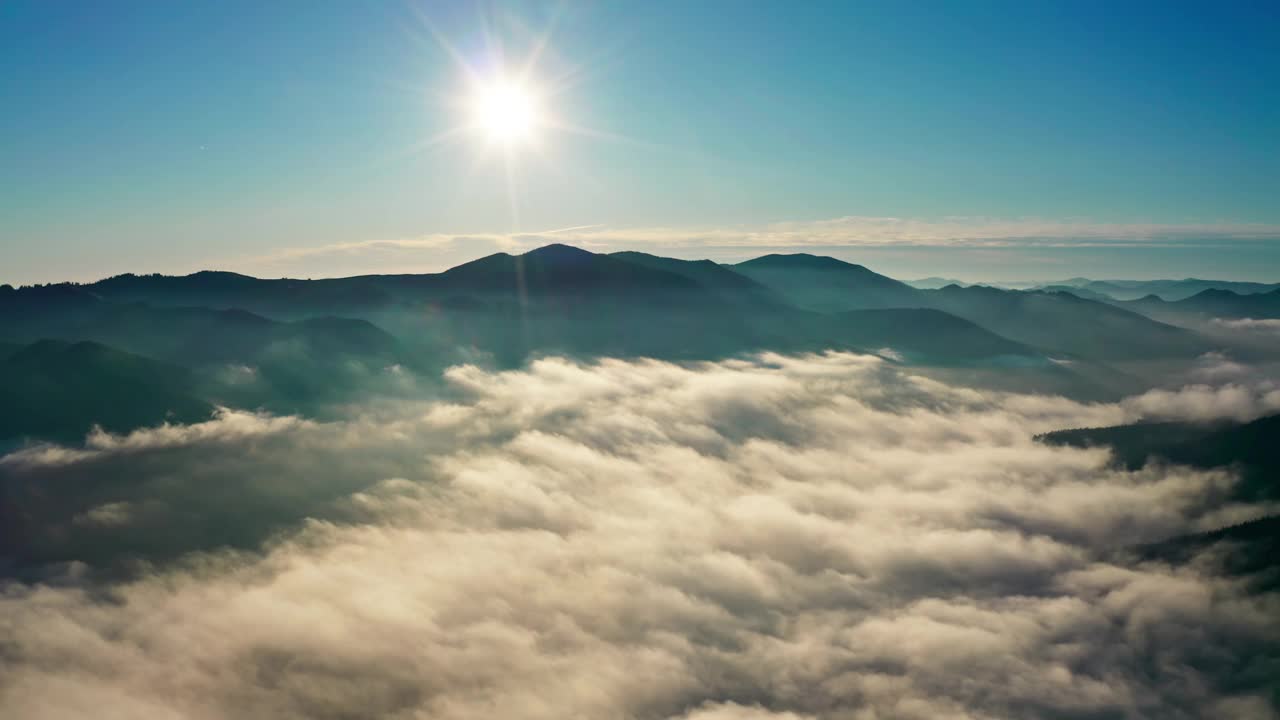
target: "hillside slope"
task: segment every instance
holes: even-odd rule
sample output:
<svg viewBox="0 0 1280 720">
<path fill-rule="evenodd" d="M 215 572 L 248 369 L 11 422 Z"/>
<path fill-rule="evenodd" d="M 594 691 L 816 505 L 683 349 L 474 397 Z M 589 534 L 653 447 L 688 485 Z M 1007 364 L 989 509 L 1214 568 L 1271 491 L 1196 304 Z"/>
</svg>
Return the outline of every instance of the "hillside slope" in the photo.
<svg viewBox="0 0 1280 720">
<path fill-rule="evenodd" d="M 1041 436 L 1042 441 L 1051 444 L 1079 447 L 1106 446 L 1112 449 L 1117 464 L 1128 469 L 1137 469 L 1154 459 L 1201 468 L 1234 466 L 1240 471 L 1242 482 L 1238 490 L 1241 496 L 1252 499 L 1280 499 L 1280 415 L 1273 415 L 1242 424 L 1222 423 L 1209 425 L 1183 422 L 1145 423 L 1099 428 L 1088 428 L 1057 431 Z"/>
<path fill-rule="evenodd" d="M 22 436 L 77 441 L 96 424 L 111 431 L 122 431 L 166 421 L 191 422 L 209 418 L 214 406 L 192 394 L 196 383 L 192 374 L 183 368 L 95 343 L 42 340 L 23 348 L 0 361 L 0 441 Z"/>
</svg>

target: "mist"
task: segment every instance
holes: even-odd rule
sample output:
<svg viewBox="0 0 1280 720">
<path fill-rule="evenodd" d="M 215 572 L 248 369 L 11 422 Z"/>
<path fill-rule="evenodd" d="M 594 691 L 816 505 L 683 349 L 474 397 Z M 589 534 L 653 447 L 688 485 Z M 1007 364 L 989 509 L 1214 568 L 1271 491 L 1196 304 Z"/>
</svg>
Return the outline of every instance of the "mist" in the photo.
<svg viewBox="0 0 1280 720">
<path fill-rule="evenodd" d="M 16 717 L 595 717 L 706 720 L 1042 717 L 1275 717 L 1272 694 L 1280 655 L 1280 598 L 1253 578 L 1226 571 L 1216 545 L 1182 564 L 1153 560 L 1139 551 L 1148 544 L 1275 514 L 1276 504 L 1235 502 L 1236 473 L 1153 463 L 1133 472 L 1115 467 L 1106 448 L 1054 447 L 1034 441 L 1035 433 L 1161 417 L 1247 416 L 1274 410 L 1274 392 L 1260 386 L 1209 386 L 1217 404 L 1171 392 L 1104 404 L 962 388 L 927 379 L 870 355 L 827 353 L 693 363 L 545 358 L 508 372 L 458 365 L 445 372 L 446 392 L 350 406 L 342 419 L 319 420 L 226 410 L 207 422 L 92 435 L 81 445 L 33 445 L 0 459 L 6 502 L 24 509 L 27 525 L 4 534 L 13 577 L 0 593 L 0 704 Z"/>
</svg>

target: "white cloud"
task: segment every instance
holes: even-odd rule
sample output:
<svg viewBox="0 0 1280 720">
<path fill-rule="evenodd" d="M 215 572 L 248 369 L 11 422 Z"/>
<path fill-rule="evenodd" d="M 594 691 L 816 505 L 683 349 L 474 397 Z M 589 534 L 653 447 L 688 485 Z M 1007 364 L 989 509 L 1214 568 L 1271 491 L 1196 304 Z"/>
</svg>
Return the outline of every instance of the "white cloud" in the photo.
<svg viewBox="0 0 1280 720">
<path fill-rule="evenodd" d="M 1275 334 L 1280 334 L 1280 319 L 1258 319 L 1248 318 L 1234 319 L 1212 318 L 1213 325 L 1226 329 L 1270 335 Z"/>
<path fill-rule="evenodd" d="M 804 716 L 788 712 L 780 712 L 776 713 L 757 706 L 745 706 L 730 702 L 731 703 L 711 703 L 680 716 L 680 720 L 806 720 L 813 716 Z"/>
<path fill-rule="evenodd" d="M 77 523 L 112 527 L 124 525 L 128 523 L 133 513 L 133 503 L 125 501 L 105 503 L 73 518 L 73 522 Z"/>
<path fill-rule="evenodd" d="M 185 425 L 167 423 L 158 427 L 141 429 L 122 435 L 110 433 L 96 427 L 87 435 L 84 449 L 45 444 L 40 444 L 0 457 L 0 465 L 35 466 L 68 464 L 94 459 L 106 454 L 136 452 L 160 448 L 188 446 L 199 443 L 237 443 L 253 437 L 280 433 L 309 423 L 296 417 L 275 417 L 265 414 L 219 408 L 211 420 L 201 423 Z"/>
<path fill-rule="evenodd" d="M 1217 351 L 1213 351 L 1204 354 L 1198 358 L 1190 370 L 1190 375 L 1203 381 L 1211 383 L 1246 379 L 1254 373 L 1254 369 L 1245 364 L 1232 360 L 1228 353 Z"/>
<path fill-rule="evenodd" d="M 1236 223 L 1201 224 L 1103 223 L 1085 220 L 1007 219 L 980 217 L 948 217 L 929 219 L 862 216 L 848 216 L 822 220 L 779 222 L 754 226 L 650 227 L 615 227 L 601 224 L 514 233 L 432 233 L 414 237 L 373 239 L 311 247 L 299 246 L 257 257 L 233 259 L 222 264 L 256 272 L 280 270 L 295 272 L 317 262 L 328 269 L 337 258 L 349 272 L 395 271 L 440 271 L 491 252 L 519 253 L 550 243 L 567 243 L 598 252 L 637 250 L 688 256 L 739 258 L 770 251 L 795 252 L 810 248 L 919 246 L 988 248 L 1195 245 L 1280 238 L 1280 226 Z"/>
<path fill-rule="evenodd" d="M 1205 384 L 1190 385 L 1176 390 L 1156 389 L 1125 400 L 1123 404 L 1131 421 L 1142 420 L 1183 420 L 1204 421 L 1222 419 L 1246 421 L 1280 411 L 1280 386 L 1268 379 L 1252 383 L 1232 383 L 1216 386 Z M 1217 365 L 1218 374 L 1233 377 L 1237 374 L 1236 368 Z"/>
<path fill-rule="evenodd" d="M 253 510 L 257 493 L 284 494 L 364 473 L 370 481 L 256 552 L 204 555 L 120 582 L 12 585 L 0 593 L 0 713 L 25 718 L 140 717 L 634 718 L 712 720 L 1216 715 L 1229 710 L 1267 717 L 1266 673 L 1280 644 L 1280 602 L 1215 573 L 1207 559 L 1180 567 L 1124 559 L 1121 549 L 1275 510 L 1223 503 L 1232 475 L 1175 468 L 1113 470 L 1102 451 L 1042 446 L 1031 435 L 1058 427 L 1112 424 L 1150 406 L 1177 412 L 1177 401 L 1091 406 L 1056 398 L 977 392 L 902 374 L 878 358 L 832 353 L 690 365 L 610 360 L 591 365 L 546 358 L 521 371 L 492 373 L 466 366 L 451 370 L 452 402 L 415 402 L 326 423 L 223 414 L 201 430 L 168 428 L 94 442 L 93 454 L 70 466 L 28 455 L 0 466 L 15 488 L 30 478 L 54 493 L 57 472 L 132 471 L 140 488 L 206 487 L 220 476 L 243 477 L 243 510 Z M 110 502 L 130 502 L 129 485 Z"/>
</svg>

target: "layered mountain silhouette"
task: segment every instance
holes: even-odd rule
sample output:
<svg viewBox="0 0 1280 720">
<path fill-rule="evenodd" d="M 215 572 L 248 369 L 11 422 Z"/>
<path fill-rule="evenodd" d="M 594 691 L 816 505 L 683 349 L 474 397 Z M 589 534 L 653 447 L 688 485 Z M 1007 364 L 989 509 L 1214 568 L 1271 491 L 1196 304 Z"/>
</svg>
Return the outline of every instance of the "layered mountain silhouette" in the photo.
<svg viewBox="0 0 1280 720">
<path fill-rule="evenodd" d="M 46 384 L 50 388 L 63 387 L 74 394 L 55 403 L 66 408 L 76 408 L 69 417 L 93 421 L 56 424 L 41 419 L 31 403 L 3 405 L 0 441 L 22 435 L 51 437 L 50 428 L 87 427 L 94 422 L 113 430 L 153 424 L 166 418 L 144 392 L 123 393 L 109 415 L 90 390 L 96 383 L 113 392 L 121 388 L 143 387 L 152 379 L 160 397 L 169 397 L 174 389 L 202 401 L 198 415 L 207 416 L 212 403 L 265 408 L 278 411 L 302 411 L 358 393 L 369 376 L 394 365 L 415 366 L 416 358 L 406 352 L 398 339 L 363 319 L 323 316 L 280 322 L 244 310 L 197 307 L 159 307 L 139 302 L 112 303 L 79 288 L 37 288 L 34 297 L 53 297 L 58 301 L 45 305 L 18 291 L 13 304 L 0 300 L 0 335 L 12 344 L 30 344 L 26 349 L 10 355 L 7 379 L 19 384 L 39 367 L 30 359 L 38 348 L 64 372 Z M 149 422 L 116 422 L 116 417 L 148 418 Z M 65 356 L 51 355 L 52 349 L 70 344 Z M 179 411 L 188 406 L 177 402 L 170 410 Z M 134 377 L 121 372 L 129 367 L 137 371 Z M 191 418 L 191 412 L 179 412 L 180 417 Z"/>
<path fill-rule="evenodd" d="M 1208 289 L 1186 298 L 1171 302 L 1154 295 L 1149 295 L 1139 299 L 1118 304 L 1124 307 L 1155 317 L 1166 318 L 1175 322 L 1190 319 L 1203 320 L 1213 318 L 1236 319 L 1246 318 L 1261 319 L 1280 319 L 1280 289 L 1250 294 L 1244 294 L 1222 289 Z"/>
<path fill-rule="evenodd" d="M 705 289 L 702 284 L 683 275 L 641 263 L 631 262 L 612 256 L 593 253 L 567 245 L 553 244 L 516 256 L 501 252 L 442 272 L 422 287 L 428 291 L 544 297 L 619 297 L 667 300 L 682 292 L 698 292 Z"/>
<path fill-rule="evenodd" d="M 1077 278 L 1058 284 L 1067 287 L 1073 287 L 1083 292 L 1095 294 L 1114 300 L 1133 300 L 1152 295 L 1166 301 L 1177 301 L 1191 297 L 1207 290 L 1224 290 L 1239 294 L 1251 294 L 1271 292 L 1280 289 L 1280 284 L 1189 278 L 1178 280 L 1092 280 Z"/>
<path fill-rule="evenodd" d="M 970 284 L 956 279 L 934 276 L 930 277 L 904 281 L 907 284 L 918 289 L 936 289 L 950 285 L 955 285 L 964 286 Z"/>
<path fill-rule="evenodd" d="M 644 356 L 676 361 L 718 359 L 758 351 L 803 352 L 833 349 L 873 352 L 897 362 L 955 372 L 996 387 L 1060 393 L 1083 398 L 1115 397 L 1141 382 L 1109 365 L 1137 360 L 1191 358 L 1214 347 L 1203 337 L 1123 308 L 1062 293 L 951 285 L 926 291 L 849 262 L 809 254 L 768 255 L 732 266 L 631 252 L 600 254 L 564 245 L 549 245 L 518 255 L 498 253 L 438 273 L 361 276 L 321 280 L 261 279 L 234 273 L 205 271 L 186 276 L 122 275 L 89 284 L 62 284 L 2 289 L 0 297 L 0 357 L 42 340 L 95 344 L 192 372 L 188 393 L 207 403 L 309 412 L 365 390 L 389 372 L 406 370 L 429 376 L 451 363 L 477 361 L 512 367 L 540 354 L 560 353 L 580 358 Z M 45 424 L 11 419 L 5 432 L 41 434 Z"/>
<path fill-rule="evenodd" d="M 195 396 L 196 383 L 193 374 L 184 368 L 110 348 L 97 343 L 43 340 L 13 351 L 0 350 L 0 409 L 0 442 L 24 435 L 64 440 L 78 440 L 95 425 L 110 431 L 122 431 L 166 421 L 191 422 L 209 418 L 214 408 L 210 403 Z"/>
<path fill-rule="evenodd" d="M 0 332 L 10 342 L 29 342 L 39 339 L 90 340 L 170 361 L 196 365 L 231 362 L 252 362 L 290 345 L 320 356 L 351 353 L 361 355 L 392 355 L 399 341 L 365 320 L 322 316 L 287 322 L 276 321 L 246 310 L 156 306 L 142 302 L 114 303 L 99 299 L 89 291 L 70 289 L 79 294 L 75 302 L 62 302 L 52 305 L 28 302 L 22 290 L 18 294 L 20 309 L 7 306 L 0 300 Z M 42 287 L 35 294 L 44 294 Z"/>
<path fill-rule="evenodd" d="M 387 288 L 361 278 L 350 278 L 312 281 L 288 279 L 266 280 L 228 272 L 203 271 L 185 276 L 141 275 L 121 275 L 83 286 L 84 290 L 99 298 L 114 302 L 141 302 L 161 306 L 206 307 L 216 309 L 242 309 L 281 315 L 328 313 L 383 306 L 394 299 Z"/>
<path fill-rule="evenodd" d="M 826 313 L 865 309 L 930 308 L 958 316 L 1012 340 L 1057 353 L 1070 353 L 1104 361 L 1161 355 L 1184 356 L 1206 351 L 1209 345 L 1189 332 L 1104 303 L 1079 304 L 1076 297 L 1060 292 L 1033 293 L 977 286 L 921 290 L 852 263 L 809 254 L 769 255 L 728 267 L 705 261 L 685 261 L 638 253 L 597 254 L 564 245 L 549 245 L 521 255 L 495 254 L 436 274 L 360 277 L 320 280 L 262 280 L 232 273 L 204 272 L 182 277 L 124 275 L 81 287 L 55 286 L 40 289 L 50 302 L 73 303 L 77 292 L 113 302 L 141 302 L 158 306 L 195 306 L 242 309 L 282 319 L 304 317 L 322 313 L 378 320 L 388 312 L 428 305 L 450 311 L 473 309 L 512 313 L 510 306 L 571 312 L 581 303 L 593 310 L 624 303 L 633 311 L 675 306 L 684 314 L 746 306 L 769 312 L 800 309 Z"/>
<path fill-rule="evenodd" d="M 801 253 L 797 254 L 771 254 L 732 266 L 735 271 L 777 290 L 798 306 L 820 311 L 833 312 L 874 308 L 925 307 L 920 300 L 919 291 L 904 283 L 874 272 L 862 266 L 827 257 Z"/>
<path fill-rule="evenodd" d="M 775 308 L 785 306 L 786 302 L 780 294 L 766 285 L 756 281 L 745 275 L 709 260 L 690 261 L 663 257 L 632 251 L 612 253 L 611 257 L 630 263 L 679 275 L 697 283 L 704 288 L 717 292 L 726 298 L 737 302 Z"/>
<path fill-rule="evenodd" d="M 1061 353 L 1108 361 L 1119 361 L 1158 358 L 1190 358 L 1210 350 L 1212 345 L 1190 330 L 1157 321 L 1138 313 L 1066 293 L 1035 291 L 1013 291 L 981 286 L 960 287 L 950 286 L 934 291 L 922 291 L 929 306 L 944 309 L 1014 339 Z"/>
<path fill-rule="evenodd" d="M 1032 358 L 1040 357 L 1041 353 L 1033 347 L 1007 339 L 963 318 L 938 310 L 927 308 L 889 308 L 848 311 L 834 314 L 851 340 L 866 347 L 902 348 L 923 358 L 940 360 L 947 358 L 965 359 Z M 914 337 L 908 342 L 903 342 L 907 327 Z"/>
<path fill-rule="evenodd" d="M 1033 288 L 1036 290 L 1047 292 L 1057 292 L 1068 293 L 1084 299 L 1093 300 L 1101 302 L 1113 302 L 1114 298 L 1103 293 L 1083 287 L 1079 287 L 1068 285 L 1052 284 Z"/>
<path fill-rule="evenodd" d="M 828 312 L 875 308 L 906 307 L 931 308 L 958 316 L 1008 338 L 1051 351 L 1105 361 L 1158 357 L 1190 357 L 1207 351 L 1209 343 L 1187 330 L 1153 320 L 1135 312 L 1061 292 L 1003 290 L 995 287 L 950 285 L 936 290 L 917 289 L 857 265 L 831 258 L 800 254 L 767 256 L 733 266 L 737 270 L 775 289 L 799 306 Z"/>
</svg>

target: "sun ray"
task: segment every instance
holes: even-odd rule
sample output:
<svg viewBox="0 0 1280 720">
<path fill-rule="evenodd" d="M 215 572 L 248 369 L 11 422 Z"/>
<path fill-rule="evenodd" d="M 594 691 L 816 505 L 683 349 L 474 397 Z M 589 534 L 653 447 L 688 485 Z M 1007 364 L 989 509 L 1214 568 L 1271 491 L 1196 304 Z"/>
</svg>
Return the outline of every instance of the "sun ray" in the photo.
<svg viewBox="0 0 1280 720">
<path fill-rule="evenodd" d="M 567 64 L 557 55 L 553 41 L 570 8 L 566 0 L 560 0 L 546 18 L 544 27 L 535 30 L 518 17 L 480 11 L 474 25 L 478 47 L 469 51 L 420 8 L 415 9 L 412 35 L 423 47 L 430 47 L 454 69 L 456 81 L 451 91 L 425 90 L 419 85 L 409 90 L 445 117 L 453 118 L 444 128 L 407 147 L 401 156 L 430 154 L 459 145 L 471 145 L 471 160 L 460 174 L 460 188 L 467 188 L 486 165 L 503 177 L 497 186 L 504 192 L 511 233 L 519 233 L 522 205 L 521 194 L 527 190 L 526 176 L 533 172 L 546 173 L 560 181 L 571 175 L 587 179 L 588 169 L 567 167 L 568 157 L 557 157 L 554 136 L 576 137 L 672 152 L 670 148 L 571 121 L 561 112 L 564 100 L 587 79 L 598 75 L 616 53 L 604 53 L 588 64 Z M 524 51 L 513 54 L 511 37 L 524 37 Z"/>
</svg>

